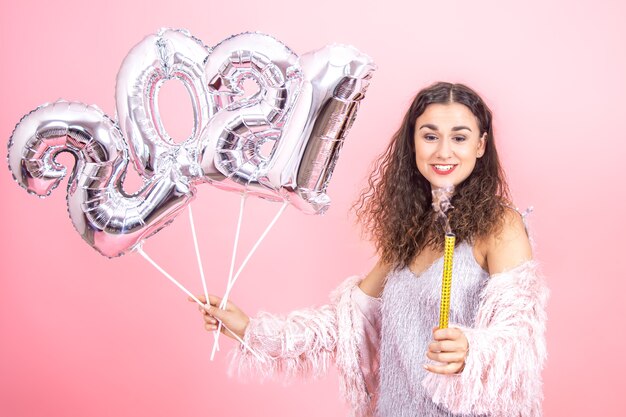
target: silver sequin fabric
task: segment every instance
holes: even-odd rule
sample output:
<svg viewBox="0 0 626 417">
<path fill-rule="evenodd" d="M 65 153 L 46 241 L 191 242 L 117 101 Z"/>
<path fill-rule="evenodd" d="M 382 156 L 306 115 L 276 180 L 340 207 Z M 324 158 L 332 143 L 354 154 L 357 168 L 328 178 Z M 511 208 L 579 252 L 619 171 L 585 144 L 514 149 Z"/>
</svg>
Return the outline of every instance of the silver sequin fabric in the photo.
<svg viewBox="0 0 626 417">
<path fill-rule="evenodd" d="M 376 411 L 376 417 L 426 417 L 453 416 L 446 409 L 433 403 L 422 386 L 421 382 L 428 372 L 422 366 L 430 360 L 426 356 L 427 346 L 432 340 L 432 328 L 438 325 L 443 267 L 443 257 L 439 259 L 417 277 L 408 267 L 391 272 L 382 295 L 382 324 L 380 358 L 380 377 L 379 396 Z M 456 324 L 471 327 L 477 312 L 480 292 L 486 284 L 489 276 L 475 260 L 470 243 L 462 242 L 454 250 L 449 322 L 451 328 Z"/>
</svg>

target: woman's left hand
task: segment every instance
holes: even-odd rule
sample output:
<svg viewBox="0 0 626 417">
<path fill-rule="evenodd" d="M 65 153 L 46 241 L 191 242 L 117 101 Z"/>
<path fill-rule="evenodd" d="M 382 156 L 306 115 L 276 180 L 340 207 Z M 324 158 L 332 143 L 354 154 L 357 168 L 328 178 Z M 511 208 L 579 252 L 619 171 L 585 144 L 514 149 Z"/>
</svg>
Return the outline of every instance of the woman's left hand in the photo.
<svg viewBox="0 0 626 417">
<path fill-rule="evenodd" d="M 456 374 L 462 372 L 464 367 L 469 347 L 467 338 L 461 330 L 457 328 L 451 328 L 441 329 L 435 328 L 433 331 L 433 337 L 434 341 L 429 344 L 426 356 L 430 359 L 442 363 L 441 365 L 429 364 L 425 364 L 424 367 L 428 371 L 439 374 Z"/>
</svg>

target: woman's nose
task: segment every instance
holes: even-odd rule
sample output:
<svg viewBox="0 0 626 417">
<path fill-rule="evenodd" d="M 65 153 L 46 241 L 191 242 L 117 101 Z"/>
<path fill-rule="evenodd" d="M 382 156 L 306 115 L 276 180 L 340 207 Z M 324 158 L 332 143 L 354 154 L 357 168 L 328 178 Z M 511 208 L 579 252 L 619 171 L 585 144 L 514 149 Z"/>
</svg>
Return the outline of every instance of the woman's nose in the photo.
<svg viewBox="0 0 626 417">
<path fill-rule="evenodd" d="M 437 156 L 443 159 L 444 159 L 448 158 L 452 156 L 452 151 L 451 146 L 449 141 L 445 139 L 444 139 L 440 141 L 439 142 L 437 149 Z"/>
</svg>

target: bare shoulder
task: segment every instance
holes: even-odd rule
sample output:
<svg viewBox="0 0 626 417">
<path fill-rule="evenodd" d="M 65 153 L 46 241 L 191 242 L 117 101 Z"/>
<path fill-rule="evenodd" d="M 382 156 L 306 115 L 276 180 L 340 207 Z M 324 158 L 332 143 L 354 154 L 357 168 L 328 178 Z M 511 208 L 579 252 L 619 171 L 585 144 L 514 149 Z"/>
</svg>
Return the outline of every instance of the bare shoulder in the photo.
<svg viewBox="0 0 626 417">
<path fill-rule="evenodd" d="M 498 231 L 488 238 L 486 242 L 486 257 L 488 270 L 491 275 L 512 269 L 524 262 L 532 259 L 532 252 L 530 243 L 523 220 L 520 214 L 515 210 L 508 208 L 504 211 L 504 216 L 502 220 L 502 224 Z"/>
<path fill-rule="evenodd" d="M 374 267 L 366 276 L 359 285 L 362 291 L 369 295 L 373 297 L 380 297 L 384 288 L 386 278 L 391 269 L 391 267 L 379 260 L 377 264 Z"/>
</svg>

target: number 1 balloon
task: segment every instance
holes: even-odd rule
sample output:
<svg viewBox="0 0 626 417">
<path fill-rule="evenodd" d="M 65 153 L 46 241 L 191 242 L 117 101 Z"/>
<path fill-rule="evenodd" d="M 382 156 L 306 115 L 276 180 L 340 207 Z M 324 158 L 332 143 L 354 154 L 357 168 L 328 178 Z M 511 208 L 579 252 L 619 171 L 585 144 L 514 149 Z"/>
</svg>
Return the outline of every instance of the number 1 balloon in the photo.
<svg viewBox="0 0 626 417">
<path fill-rule="evenodd" d="M 208 183 L 221 189 L 246 193 L 275 201 L 288 201 L 307 214 L 322 214 L 331 203 L 326 191 L 341 147 L 367 89 L 375 65 L 369 57 L 350 46 L 331 45 L 299 57 L 283 44 L 268 35 L 247 33 L 232 36 L 210 49 L 185 31 L 164 29 L 147 37 L 132 49 L 124 60 L 117 77 L 116 92 L 118 124 L 94 106 L 64 101 L 43 105 L 24 116 L 15 128 L 8 145 L 9 166 L 16 181 L 30 193 L 46 197 L 68 173 L 55 159 L 60 152 L 68 152 L 74 156 L 75 163 L 68 182 L 68 211 L 75 228 L 88 243 L 102 254 L 111 257 L 122 255 L 171 222 L 183 208 L 191 202 L 199 184 Z M 180 143 L 175 143 L 163 127 L 158 110 L 158 91 L 169 79 L 181 81 L 190 95 L 194 114 L 192 134 Z M 124 192 L 123 183 L 130 161 L 143 179 L 142 189 L 132 195 Z M 251 78 L 259 86 L 256 93 L 246 98 L 242 83 Z"/>
</svg>

